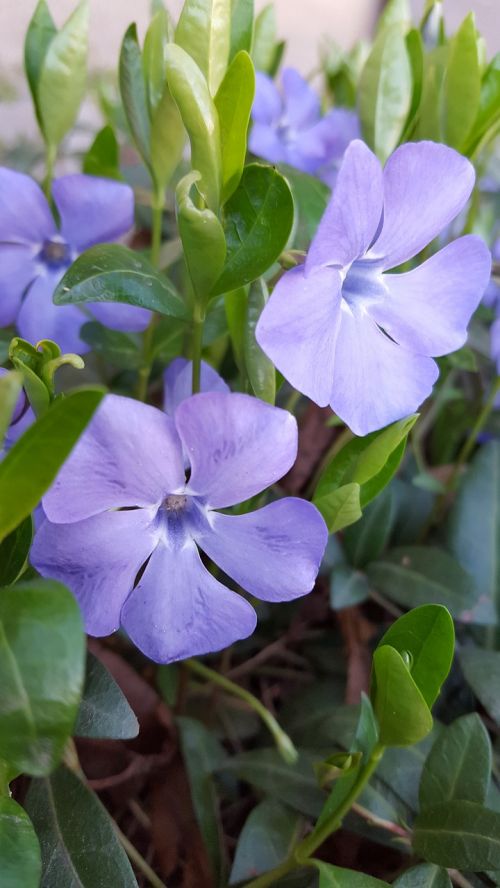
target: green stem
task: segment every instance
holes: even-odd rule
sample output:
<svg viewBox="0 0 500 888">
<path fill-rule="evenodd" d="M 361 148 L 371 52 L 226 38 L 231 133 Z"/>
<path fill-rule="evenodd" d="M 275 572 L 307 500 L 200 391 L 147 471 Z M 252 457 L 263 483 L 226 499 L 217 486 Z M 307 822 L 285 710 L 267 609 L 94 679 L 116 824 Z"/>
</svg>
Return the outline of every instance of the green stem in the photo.
<svg viewBox="0 0 500 888">
<path fill-rule="evenodd" d="M 222 688 L 229 693 L 245 701 L 259 716 L 270 732 L 282 757 L 289 765 L 297 762 L 298 754 L 290 738 L 282 729 L 274 717 L 264 705 L 251 693 L 222 675 L 194 659 L 188 659 L 184 662 L 192 672 Z"/>
<path fill-rule="evenodd" d="M 128 857 L 138 870 L 142 873 L 153 888 L 167 888 L 164 882 L 160 879 L 135 847 L 114 822 L 113 827 L 120 843 L 124 849 Z"/>
<path fill-rule="evenodd" d="M 377 767 L 384 752 L 384 747 L 377 745 L 371 755 L 345 799 L 339 806 L 325 821 L 317 824 L 315 828 L 292 852 L 288 859 L 278 866 L 247 884 L 245 888 L 266 888 L 282 877 L 292 871 L 311 864 L 310 858 L 329 836 L 339 829 L 344 818 L 363 791 Z"/>
<path fill-rule="evenodd" d="M 49 203 L 51 203 L 52 185 L 54 169 L 57 155 L 57 147 L 49 144 L 46 149 L 46 173 L 43 186 L 45 195 Z"/>
<path fill-rule="evenodd" d="M 165 196 L 163 190 L 157 190 L 154 195 L 152 206 L 151 250 L 151 262 L 155 267 L 159 267 L 161 243 L 162 239 L 162 229 L 163 213 L 165 202 Z"/>
<path fill-rule="evenodd" d="M 199 307 L 195 306 L 193 318 L 192 339 L 192 394 L 200 392 L 201 361 L 202 345 L 203 331 L 205 316 L 201 311 Z"/>
</svg>

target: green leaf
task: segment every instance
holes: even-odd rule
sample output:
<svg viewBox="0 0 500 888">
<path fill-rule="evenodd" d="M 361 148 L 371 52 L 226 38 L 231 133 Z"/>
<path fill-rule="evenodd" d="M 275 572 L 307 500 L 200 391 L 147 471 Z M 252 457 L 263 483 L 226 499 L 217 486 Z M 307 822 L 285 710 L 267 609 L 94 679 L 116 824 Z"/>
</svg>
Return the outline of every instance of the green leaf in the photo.
<svg viewBox="0 0 500 888">
<path fill-rule="evenodd" d="M 168 44 L 166 50 L 166 66 L 168 85 L 190 139 L 192 168 L 199 171 L 202 177 L 199 188 L 209 209 L 216 213 L 219 209 L 222 171 L 221 148 L 218 114 L 203 73 L 192 58 L 178 45 Z"/>
<path fill-rule="evenodd" d="M 430 710 L 399 651 L 387 644 L 381 644 L 375 651 L 373 657 L 373 665 L 374 687 L 372 693 L 373 704 L 379 727 L 379 735 L 380 743 L 385 746 L 405 746 L 414 744 L 422 739 L 432 730 L 433 722 Z"/>
<path fill-rule="evenodd" d="M 6 586 L 14 583 L 26 562 L 31 544 L 33 531 L 31 516 L 28 516 L 25 520 L 8 535 L 0 544 L 0 586 Z"/>
<path fill-rule="evenodd" d="M 244 166 L 247 147 L 247 137 L 251 111 L 255 92 L 255 74 L 252 61 L 248 53 L 242 51 L 237 54 L 228 69 L 215 97 L 215 105 L 219 116 L 222 158 L 222 201 L 223 205 L 231 197 L 240 182 Z"/>
<path fill-rule="evenodd" d="M 86 88 L 88 39 L 88 25 L 89 9 L 87 0 L 82 1 L 58 33 L 54 35 L 45 53 L 39 74 L 37 94 L 39 112 L 41 117 L 43 134 L 48 145 L 56 147 L 74 123 Z"/>
<path fill-rule="evenodd" d="M 125 33 L 121 47 L 119 62 L 119 83 L 122 102 L 130 131 L 135 145 L 146 165 L 151 169 L 151 157 L 150 153 L 151 131 L 146 88 L 144 77 L 142 57 L 137 34 L 137 28 L 135 24 L 131 24 Z"/>
<path fill-rule="evenodd" d="M 493 57 L 482 78 L 478 111 L 471 136 L 467 146 L 466 154 L 471 154 L 486 134 L 498 121 L 500 117 L 500 52 Z"/>
<path fill-rule="evenodd" d="M 78 888 L 96 888 L 100 886 L 119 886 L 123 888 L 137 888 L 137 883 L 127 857 L 116 836 L 112 820 L 96 795 L 71 772 L 61 767 L 48 778 L 33 780 L 26 798 L 26 807 L 35 827 L 41 846 L 43 871 L 40 888 L 52 888 L 56 885 Z"/>
<path fill-rule="evenodd" d="M 120 170 L 120 155 L 119 146 L 113 129 L 110 125 L 106 125 L 97 134 L 91 146 L 84 157 L 83 164 L 83 172 L 88 175 L 92 175 L 112 179 L 121 180 L 122 176 Z"/>
<path fill-rule="evenodd" d="M 444 141 L 452 147 L 459 149 L 463 146 L 470 132 L 478 111 L 481 85 L 481 74 L 476 40 L 477 36 L 473 13 L 469 13 L 450 42 L 447 68 L 444 83 L 444 110 L 443 127 Z"/>
<path fill-rule="evenodd" d="M 412 24 L 412 11 L 410 5 L 409 0 L 388 0 L 379 19 L 377 27 L 377 34 L 383 30 L 391 27 L 397 24 L 403 31 Z"/>
<path fill-rule="evenodd" d="M 24 433 L 0 464 L 0 542 L 30 514 L 54 480 L 58 472 L 94 413 L 103 396 L 103 392 L 94 390 L 75 392 L 54 403 L 46 413 Z"/>
<path fill-rule="evenodd" d="M 477 608 L 475 615 L 476 620 L 483 614 L 489 619 L 496 608 L 497 616 L 500 609 L 500 511 L 497 506 L 500 499 L 500 442 L 491 441 L 479 449 L 460 484 L 457 496 L 449 516 L 447 527 L 447 544 L 457 560 L 472 578 L 484 609 Z"/>
<path fill-rule="evenodd" d="M 173 41 L 172 29 L 169 15 L 162 5 L 153 16 L 145 36 L 142 57 L 143 70 L 148 100 L 149 115 L 151 119 L 162 101 L 166 80 L 166 44 Z"/>
<path fill-rule="evenodd" d="M 488 733 L 480 718 L 475 712 L 457 719 L 440 733 L 428 756 L 422 773 L 419 796 L 421 811 L 451 800 L 465 800 L 484 804 L 487 794 L 490 780 L 491 766 L 491 745 Z"/>
<path fill-rule="evenodd" d="M 403 136 L 402 141 L 407 141 L 413 130 L 422 98 L 424 73 L 424 47 L 421 32 L 416 28 L 412 28 L 406 36 L 406 44 L 412 71 L 412 83 L 413 83 L 411 104 Z"/>
<path fill-rule="evenodd" d="M 267 271 L 285 247 L 293 224 L 293 199 L 287 182 L 275 168 L 255 163 L 245 167 L 240 184 L 225 206 L 224 225 L 227 247 L 227 255 L 225 267 L 212 292 L 217 295 L 251 282 Z"/>
<path fill-rule="evenodd" d="M 0 757 L 20 771 L 39 776 L 48 774 L 58 762 L 74 723 L 83 682 L 85 641 L 79 608 L 73 595 L 62 585 L 53 581 L 36 580 L 3 589 L 0 598 L 0 669 L 2 692 L 0 700 Z"/>
<path fill-rule="evenodd" d="M 315 177 L 284 164 L 280 164 L 279 168 L 286 178 L 291 188 L 295 206 L 296 216 L 294 230 L 294 248 L 301 250 L 307 250 L 328 204 L 331 192 L 327 185 Z"/>
<path fill-rule="evenodd" d="M 398 144 L 411 107 L 413 87 L 412 82 L 412 71 L 404 34 L 399 26 L 393 26 L 382 30 L 376 40 L 362 71 L 359 87 L 359 109 L 363 133 L 368 144 L 375 152 L 383 163 L 388 157 Z"/>
<path fill-rule="evenodd" d="M 240 834 L 231 871 L 229 885 L 248 881 L 280 864 L 287 858 L 297 841 L 302 818 L 276 800 L 270 799 L 258 804 L 249 815 Z"/>
<path fill-rule="evenodd" d="M 176 194 L 178 227 L 183 246 L 186 263 L 198 304 L 206 305 L 212 286 L 218 278 L 223 267 L 226 255 L 226 243 L 223 229 L 216 215 L 209 208 L 199 209 L 191 195 L 191 191 L 201 179 L 200 172 L 192 171 L 178 183 Z"/>
<path fill-rule="evenodd" d="M 231 0 L 185 0 L 175 34 L 175 43 L 188 53 L 195 62 L 205 77 L 212 95 L 216 93 L 224 76 L 229 60 L 231 32 Z"/>
<path fill-rule="evenodd" d="M 142 256 L 126 247 L 119 244 L 99 244 L 84 252 L 67 271 L 54 293 L 54 302 L 59 305 L 76 304 L 91 302 L 121 302 L 146 308 L 164 315 L 179 318 L 186 318 L 187 314 L 186 306 L 167 278 L 159 272 Z"/>
<path fill-rule="evenodd" d="M 311 860 L 319 873 L 319 888 L 389 888 L 388 883 L 379 879 L 369 876 L 364 873 L 335 866 L 325 862 L 317 860 Z"/>
<path fill-rule="evenodd" d="M 275 404 L 276 388 L 276 374 L 274 366 L 264 353 L 258 344 L 255 335 L 255 330 L 262 311 L 269 298 L 268 290 L 264 280 L 260 278 L 250 286 L 247 301 L 247 316 L 244 333 L 244 344 L 245 366 L 253 392 L 258 398 L 271 404 Z"/>
<path fill-rule="evenodd" d="M 360 500 L 361 487 L 358 483 L 352 482 L 341 486 L 321 496 L 315 496 L 313 503 L 319 509 L 328 527 L 329 533 L 335 533 L 359 520 L 362 515 Z"/>
<path fill-rule="evenodd" d="M 34 105 L 37 120 L 41 130 L 43 125 L 38 98 L 38 87 L 44 60 L 51 42 L 58 32 L 45 0 L 39 0 L 29 24 L 25 39 L 24 50 L 24 66 Z"/>
<path fill-rule="evenodd" d="M 270 3 L 264 7 L 258 15 L 255 21 L 253 45 L 252 50 L 252 57 L 256 70 L 270 74 L 275 62 L 277 34 L 276 17 L 274 4 Z"/>
<path fill-rule="evenodd" d="M 369 504 L 365 512 L 359 521 L 346 529 L 344 537 L 344 548 L 349 561 L 353 566 L 358 568 L 363 567 L 369 562 L 378 557 L 385 547 L 389 539 L 395 521 L 395 501 L 390 488 L 384 490 L 382 494 Z"/>
<path fill-rule="evenodd" d="M 347 607 L 351 607 L 363 602 L 369 597 L 369 586 L 365 574 L 357 570 L 346 564 L 339 564 L 334 566 L 330 576 L 330 605 L 333 610 L 340 610 Z"/>
<path fill-rule="evenodd" d="M 121 369 L 135 369 L 142 365 L 143 359 L 141 352 L 139 339 L 133 335 L 110 329 L 93 320 L 84 324 L 80 332 L 81 338 L 90 345 L 94 352 Z"/>
<path fill-rule="evenodd" d="M 20 393 L 21 395 L 23 378 L 21 373 L 13 371 L 7 374 L 0 376 L 0 451 L 3 444 L 3 440 L 10 424 L 11 420 Z"/>
<path fill-rule="evenodd" d="M 403 546 L 391 550 L 368 566 L 367 571 L 371 583 L 385 595 L 407 608 L 427 603 L 441 604 L 447 607 L 456 619 L 470 619 L 470 611 L 474 608 L 477 598 L 472 580 L 455 559 L 442 549 L 426 546 Z"/>
<path fill-rule="evenodd" d="M 92 653 L 87 652 L 86 672 L 83 692 L 74 730 L 74 734 L 78 737 L 107 738 L 116 739 L 131 739 L 137 736 L 139 732 L 139 725 L 136 717 L 119 687 L 105 666 Z"/>
<path fill-rule="evenodd" d="M 41 865 L 40 848 L 36 834 L 27 814 L 17 802 L 8 797 L 0 797 L 0 842 L 1 880 L 2 888 L 38 888 L 40 883 Z"/>
<path fill-rule="evenodd" d="M 229 61 L 231 62 L 237 54 L 241 51 L 251 52 L 253 39 L 254 17 L 254 0 L 231 0 L 231 21 L 230 44 L 230 54 Z"/>
<path fill-rule="evenodd" d="M 416 820 L 413 835 L 413 847 L 415 852 L 425 859 L 444 867 L 473 872 L 500 869 L 500 813 L 488 810 L 475 802 L 454 800 L 433 807 L 421 813 Z"/>
<path fill-rule="evenodd" d="M 432 864 L 422 864 L 408 870 L 396 879 L 393 885 L 397 888 L 453 888 L 447 871 Z"/>
<path fill-rule="evenodd" d="M 459 653 L 459 661 L 466 680 L 476 696 L 490 716 L 494 719 L 496 723 L 500 725 L 500 696 L 498 692 L 500 685 L 500 652 L 480 649 L 476 647 L 469 646 L 461 649 Z"/>
<path fill-rule="evenodd" d="M 390 645 L 401 653 L 408 652 L 412 658 L 411 673 L 412 677 L 422 694 L 428 706 L 432 707 L 449 672 L 453 658 L 455 636 L 453 622 L 447 609 L 439 605 L 429 604 L 417 608 L 402 616 L 389 628 L 378 645 Z"/>
<path fill-rule="evenodd" d="M 226 754 L 216 737 L 198 721 L 191 718 L 183 717 L 177 719 L 183 756 L 188 776 L 194 808 L 198 822 L 217 882 L 222 879 L 224 866 L 221 850 L 222 835 L 219 819 L 218 799 L 213 777 L 214 771 L 224 766 Z"/>
<path fill-rule="evenodd" d="M 247 306 L 247 295 L 245 287 L 241 287 L 235 290 L 227 292 L 224 296 L 224 306 L 231 344 L 235 361 L 241 374 L 244 375 L 246 371 L 244 356 L 244 346 Z"/>
</svg>

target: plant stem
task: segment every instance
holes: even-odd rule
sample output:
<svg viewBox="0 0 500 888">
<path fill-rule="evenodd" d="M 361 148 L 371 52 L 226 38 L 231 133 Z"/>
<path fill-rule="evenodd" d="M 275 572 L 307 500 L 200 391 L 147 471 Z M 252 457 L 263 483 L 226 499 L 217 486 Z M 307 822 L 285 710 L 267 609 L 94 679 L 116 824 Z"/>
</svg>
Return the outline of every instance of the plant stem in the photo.
<svg viewBox="0 0 500 888">
<path fill-rule="evenodd" d="M 158 268 L 159 266 L 161 242 L 162 238 L 162 227 L 163 213 L 165 201 L 165 197 L 162 190 L 157 190 L 154 195 L 152 206 L 151 250 L 151 261 L 154 266 Z"/>
<path fill-rule="evenodd" d="M 193 317 L 192 340 L 192 394 L 200 392 L 201 360 L 203 331 L 205 318 L 204 314 L 199 306 L 195 306 Z"/>
<path fill-rule="evenodd" d="M 260 717 L 272 735 L 278 750 L 285 761 L 289 764 L 295 763 L 298 758 L 298 754 L 290 738 L 282 729 L 274 717 L 264 705 L 251 693 L 222 675 L 194 659 L 187 659 L 184 664 L 194 673 L 219 686 L 231 694 L 245 701 Z"/>
<path fill-rule="evenodd" d="M 43 187 L 45 195 L 49 203 L 51 203 L 53 173 L 57 155 L 57 148 L 53 145 L 47 145 L 46 150 L 46 172 Z"/>
<path fill-rule="evenodd" d="M 310 858 L 329 836 L 339 829 L 345 816 L 349 811 L 366 786 L 381 760 L 384 751 L 384 747 L 377 745 L 371 755 L 345 799 L 339 806 L 325 821 L 317 824 L 315 828 L 292 852 L 288 859 L 278 866 L 247 884 L 245 888 L 267 888 L 280 878 L 286 875 L 293 870 L 310 865 Z"/>
<path fill-rule="evenodd" d="M 115 823 L 112 824 L 119 841 L 129 858 L 136 867 L 145 877 L 153 888 L 167 888 L 164 882 L 160 879 L 135 847 Z"/>
</svg>

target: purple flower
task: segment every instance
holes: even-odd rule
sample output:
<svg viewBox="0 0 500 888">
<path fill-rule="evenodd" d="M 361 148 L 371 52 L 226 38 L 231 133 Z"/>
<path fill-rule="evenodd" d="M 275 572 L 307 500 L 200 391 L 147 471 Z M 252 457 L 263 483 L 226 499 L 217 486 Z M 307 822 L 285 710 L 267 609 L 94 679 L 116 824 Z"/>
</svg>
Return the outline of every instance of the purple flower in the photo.
<svg viewBox="0 0 500 888">
<path fill-rule="evenodd" d="M 131 228 L 133 223 L 133 193 L 129 186 L 118 182 L 85 175 L 68 175 L 53 181 L 53 197 L 60 219 L 60 229 L 56 225 L 48 203 L 36 182 L 27 175 L 0 167 L 0 326 L 15 324 L 21 336 L 34 343 L 42 339 L 51 339 L 57 342 L 63 351 L 85 353 L 90 347 L 79 337 L 80 328 L 90 317 L 77 306 L 55 306 L 52 300 L 54 290 L 69 266 L 80 253 L 95 244 L 119 238 Z M 149 312 L 141 308 L 124 305 L 97 303 L 85 306 L 95 319 L 115 329 L 126 331 L 139 331 L 147 327 Z"/>
<path fill-rule="evenodd" d="M 168 662 L 220 649 L 253 633 L 257 618 L 251 605 L 208 572 L 201 559 L 198 546 L 220 569 L 253 596 L 272 602 L 294 599 L 312 590 L 327 540 L 327 529 L 315 506 L 301 499 L 283 498 L 251 513 L 234 516 L 219 511 L 251 498 L 281 478 L 293 464 L 297 449 L 297 426 L 293 415 L 244 394 L 213 392 L 194 395 L 178 405 L 173 418 L 148 405 L 112 394 L 106 397 L 43 502 L 47 520 L 37 534 L 32 550 L 32 562 L 42 575 L 61 580 L 71 588 L 80 604 L 89 634 L 103 637 L 122 626 L 141 650 L 157 662 Z M 184 453 L 189 454 L 190 475 L 186 481 Z"/>
<path fill-rule="evenodd" d="M 192 362 L 184 358 L 176 358 L 169 365 L 164 374 L 164 411 L 170 415 L 174 415 L 176 409 L 182 401 L 191 396 L 192 390 Z M 213 391 L 230 392 L 229 387 L 216 370 L 202 360 L 200 376 L 200 391 L 205 392 Z"/>
<path fill-rule="evenodd" d="M 256 75 L 256 93 L 252 111 L 253 123 L 249 143 L 250 151 L 272 163 L 286 163 L 312 175 L 318 175 L 331 185 L 335 177 L 335 168 L 344 153 L 348 143 L 359 136 L 359 123 L 356 114 L 346 109 L 336 109 L 322 117 L 319 97 L 306 81 L 295 69 L 285 68 L 282 74 L 282 95 L 271 78 L 258 71 Z"/>
<path fill-rule="evenodd" d="M 257 341 L 289 383 L 321 406 L 329 405 L 356 434 L 364 435 L 414 412 L 431 391 L 439 371 L 433 358 L 459 349 L 466 340 L 467 325 L 485 290 L 490 275 L 491 257 L 481 238 L 470 235 L 455 240 L 413 270 L 395 274 L 386 273 L 416 256 L 463 209 L 474 184 L 474 168 L 464 157 L 444 145 L 428 142 L 404 144 L 390 157 L 383 171 L 374 154 L 360 141 L 353 142 L 347 150 L 332 197 L 312 243 L 304 265 L 288 271 L 279 281 L 258 322 Z"/>
</svg>

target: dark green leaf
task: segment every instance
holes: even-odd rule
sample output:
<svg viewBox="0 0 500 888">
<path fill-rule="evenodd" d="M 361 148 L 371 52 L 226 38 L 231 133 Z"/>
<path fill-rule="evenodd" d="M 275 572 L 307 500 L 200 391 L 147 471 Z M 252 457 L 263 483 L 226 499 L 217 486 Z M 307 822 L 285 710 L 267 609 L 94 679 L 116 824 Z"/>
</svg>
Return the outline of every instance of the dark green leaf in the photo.
<svg viewBox="0 0 500 888">
<path fill-rule="evenodd" d="M 319 872 L 319 888 L 389 888 L 388 883 L 360 872 L 339 867 L 317 860 L 313 860 L 312 862 Z"/>
<path fill-rule="evenodd" d="M 237 53 L 243 50 L 250 53 L 252 48 L 253 36 L 254 8 L 254 0 L 231 0 L 231 23 L 230 46 L 230 56 L 229 61 L 233 60 Z"/>
<path fill-rule="evenodd" d="M 121 369 L 135 369 L 140 366 L 143 360 L 138 339 L 132 335 L 105 327 L 97 322 L 91 321 L 84 324 L 80 332 L 81 338 L 91 346 L 93 351 Z"/>
<path fill-rule="evenodd" d="M 0 598 L 0 669 L 2 692 L 0 699 L 0 757 L 19 770 L 34 775 L 45 775 L 53 769 L 61 756 L 75 719 L 83 682 L 85 644 L 80 612 L 75 599 L 65 587 L 53 581 L 36 580 L 3 589 Z"/>
<path fill-rule="evenodd" d="M 469 801 L 455 800 L 435 806 L 421 813 L 416 821 L 413 836 L 413 847 L 416 853 L 425 859 L 444 867 L 449 867 L 472 872 L 500 869 L 500 813 L 487 810 L 479 804 Z"/>
<path fill-rule="evenodd" d="M 275 404 L 276 388 L 276 374 L 274 366 L 261 349 L 256 340 L 255 329 L 263 309 L 269 297 L 268 290 L 264 280 L 260 278 L 250 286 L 247 301 L 247 316 L 244 334 L 244 344 L 245 366 L 252 389 L 255 395 L 261 399 L 271 404 Z"/>
<path fill-rule="evenodd" d="M 84 174 L 120 180 L 122 177 L 120 170 L 120 155 L 119 146 L 113 129 L 110 125 L 106 125 L 97 134 L 91 146 L 85 155 L 83 161 L 83 170 Z"/>
<path fill-rule="evenodd" d="M 427 758 L 422 774 L 419 797 L 421 810 L 455 799 L 481 803 L 485 802 L 490 780 L 491 766 L 491 746 L 488 734 L 479 716 L 474 713 L 460 717 L 441 732 Z"/>
<path fill-rule="evenodd" d="M 38 888 L 40 883 L 41 865 L 40 849 L 36 834 L 27 814 L 17 802 L 7 797 L 0 797 L 0 850 L 1 872 L 0 879 L 2 888 Z"/>
<path fill-rule="evenodd" d="M 103 397 L 103 392 L 94 390 L 75 392 L 54 403 L 46 413 L 24 433 L 0 464 L 0 540 L 4 539 L 17 525 L 30 514 L 52 483 Z"/>
<path fill-rule="evenodd" d="M 249 164 L 244 170 L 240 184 L 225 206 L 224 226 L 227 246 L 226 264 L 220 277 L 213 289 L 213 295 L 227 292 L 252 281 L 267 271 L 281 253 L 287 242 L 293 223 L 293 199 L 287 182 L 275 168 L 259 164 Z"/>
<path fill-rule="evenodd" d="M 259 803 L 249 815 L 241 831 L 230 876 L 230 884 L 247 881 L 269 870 L 283 862 L 297 842 L 301 819 L 298 815 L 277 801 L 270 799 Z"/>
<path fill-rule="evenodd" d="M 500 695 L 498 691 L 500 684 L 500 651 L 485 650 L 470 646 L 462 649 L 459 653 L 459 660 L 466 679 L 478 699 L 492 718 L 500 725 Z"/>
<path fill-rule="evenodd" d="M 211 94 L 215 95 L 224 76 L 229 61 L 231 32 L 231 0 L 185 0 L 175 34 L 175 43 L 186 51 L 196 63 L 207 81 Z"/>
<path fill-rule="evenodd" d="M 147 165 L 151 164 L 150 147 L 151 135 L 146 88 L 143 69 L 142 57 L 137 34 L 137 28 L 135 24 L 131 24 L 124 35 L 120 53 L 119 66 L 119 80 L 121 97 L 130 131 L 136 147 Z"/>
<path fill-rule="evenodd" d="M 201 180 L 200 172 L 192 171 L 179 182 L 176 190 L 177 212 L 179 231 L 183 246 L 186 263 L 198 304 L 206 305 L 212 287 L 223 268 L 226 255 L 226 243 L 223 229 L 216 215 L 208 208 L 200 209 L 191 196 L 191 190 L 196 190 L 196 183 Z"/>
<path fill-rule="evenodd" d="M 28 516 L 25 520 L 8 535 L 0 544 L 0 586 L 6 586 L 14 583 L 26 562 L 31 544 L 33 531 L 31 516 Z"/>
<path fill-rule="evenodd" d="M 109 815 L 95 794 L 89 789 L 70 771 L 60 768 L 48 778 L 33 781 L 27 795 L 26 806 L 37 832 L 41 847 L 43 868 L 40 888 L 107 888 L 113 886 L 124 888 L 137 888 L 137 883 L 127 857 L 118 841 Z"/>
<path fill-rule="evenodd" d="M 215 97 L 215 104 L 219 118 L 222 159 L 222 201 L 223 205 L 231 196 L 240 182 L 246 157 L 248 128 L 255 90 L 255 75 L 252 61 L 247 52 L 238 52 L 227 71 Z"/>
<path fill-rule="evenodd" d="M 396 879 L 394 883 L 395 888 L 452 888 L 452 884 L 447 872 L 443 869 L 432 864 L 422 864 L 408 870 Z"/>
<path fill-rule="evenodd" d="M 473 13 L 470 12 L 450 42 L 448 61 L 444 83 L 444 141 L 452 147 L 459 149 L 463 146 L 469 134 L 477 114 L 479 103 L 481 78 L 477 45 L 477 37 Z"/>
<path fill-rule="evenodd" d="M 330 583 L 330 605 L 333 610 L 340 610 L 347 607 L 351 607 L 365 601 L 369 596 L 369 586 L 365 574 L 345 564 L 335 565 L 331 574 Z"/>
<path fill-rule="evenodd" d="M 414 744 L 422 739 L 432 730 L 433 722 L 430 710 L 399 651 L 387 644 L 383 644 L 375 650 L 373 657 L 373 686 L 372 697 L 375 712 L 379 726 L 380 741 L 383 746 L 405 746 Z"/>
<path fill-rule="evenodd" d="M 227 292 L 224 296 L 224 305 L 229 333 L 235 361 L 241 374 L 244 374 L 245 370 L 244 361 L 244 342 L 245 334 L 247 294 L 245 287 L 241 287 L 235 290 Z"/>
<path fill-rule="evenodd" d="M 26 74 L 33 100 L 36 115 L 41 130 L 43 126 L 38 99 L 38 87 L 44 60 L 51 42 L 58 32 L 45 0 L 39 0 L 34 13 L 31 19 L 26 33 L 24 49 L 24 62 Z"/>
<path fill-rule="evenodd" d="M 82 697 L 73 734 L 79 737 L 107 738 L 118 739 L 130 739 L 136 737 L 139 731 L 139 726 L 136 717 L 119 687 L 104 665 L 92 654 L 88 651 L 87 656 L 85 682 Z"/>
<path fill-rule="evenodd" d="M 331 192 L 327 185 L 315 177 L 284 164 L 280 164 L 280 169 L 290 184 L 295 205 L 296 223 L 294 230 L 294 248 L 302 250 L 307 250 L 325 211 Z"/>
<path fill-rule="evenodd" d="M 369 504 L 361 519 L 356 523 L 346 529 L 344 537 L 344 548 L 350 563 L 355 567 L 360 568 L 379 555 L 385 547 L 389 539 L 394 522 L 395 512 L 395 502 L 390 488 L 384 490 L 382 494 Z"/>
<path fill-rule="evenodd" d="M 142 307 L 161 314 L 178 318 L 185 318 L 187 313 L 186 306 L 167 278 L 155 269 L 144 257 L 124 246 L 117 244 L 99 244 L 84 252 L 67 271 L 54 293 L 54 302 L 60 305 L 93 302 L 121 302 Z"/>
</svg>

